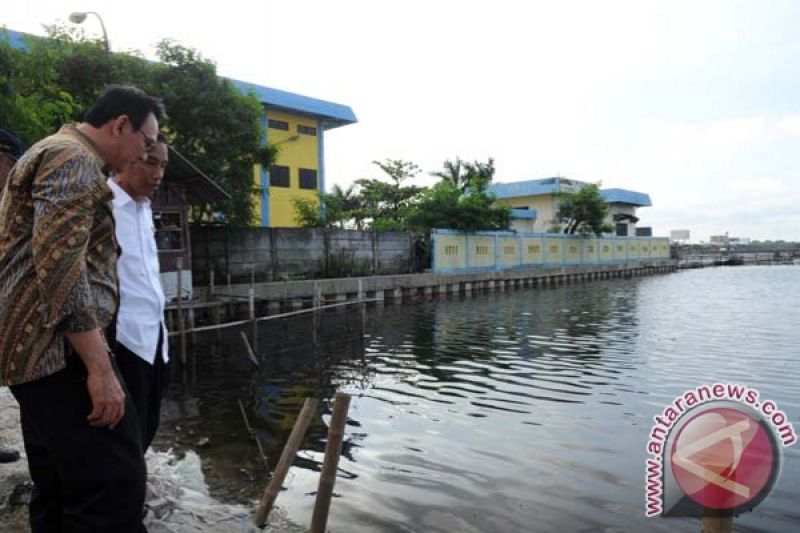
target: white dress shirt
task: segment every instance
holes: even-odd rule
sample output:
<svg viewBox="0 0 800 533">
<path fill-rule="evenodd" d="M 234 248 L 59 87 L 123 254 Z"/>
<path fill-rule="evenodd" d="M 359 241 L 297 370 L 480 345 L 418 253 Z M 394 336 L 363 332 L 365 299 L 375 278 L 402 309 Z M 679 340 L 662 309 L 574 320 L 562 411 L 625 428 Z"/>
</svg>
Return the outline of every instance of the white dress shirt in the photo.
<svg viewBox="0 0 800 533">
<path fill-rule="evenodd" d="M 120 302 L 116 329 L 117 341 L 150 364 L 154 364 L 159 332 L 163 332 L 162 351 L 164 362 L 168 361 L 167 331 L 163 321 L 165 300 L 160 280 L 159 267 L 152 212 L 149 199 L 136 201 L 110 178 L 108 183 L 114 195 L 113 206 L 116 236 L 122 251 L 117 264 L 120 289 Z"/>
</svg>

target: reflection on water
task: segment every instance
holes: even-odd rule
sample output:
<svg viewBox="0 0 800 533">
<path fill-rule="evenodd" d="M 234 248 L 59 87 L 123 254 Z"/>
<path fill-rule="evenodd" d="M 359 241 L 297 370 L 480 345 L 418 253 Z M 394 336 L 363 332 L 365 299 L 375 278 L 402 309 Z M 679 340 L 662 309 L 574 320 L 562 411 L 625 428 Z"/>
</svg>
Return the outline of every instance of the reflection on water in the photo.
<svg viewBox="0 0 800 533">
<path fill-rule="evenodd" d="M 644 519 L 644 448 L 654 415 L 681 392 L 704 382 L 733 381 L 759 388 L 764 398 L 774 398 L 799 430 L 800 399 L 796 393 L 800 310 L 800 267 L 742 267 L 698 270 L 663 276 L 484 294 L 368 309 L 364 325 L 360 310 L 323 314 L 321 331 L 314 335 L 310 316 L 262 325 L 258 336 L 262 368 L 253 370 L 235 331 L 218 342 L 213 334 L 197 338 L 193 365 L 175 377 L 158 446 L 193 446 L 203 437 L 211 437 L 211 445 L 200 450 L 212 490 L 221 497 L 241 502 L 257 499 L 266 482 L 265 468 L 245 428 L 236 400 L 241 399 L 274 467 L 306 395 L 320 397 L 322 404 L 277 502 L 299 524 L 309 524 L 322 459 L 332 396 L 342 388 L 354 394 L 329 523 L 330 531 L 496 532 L 501 531 L 699 531 L 697 519 Z M 736 519 L 737 531 L 790 531 L 800 519 L 796 505 L 800 492 L 800 455 L 795 447 L 786 450 L 781 478 L 772 495 L 752 513 Z"/>
</svg>

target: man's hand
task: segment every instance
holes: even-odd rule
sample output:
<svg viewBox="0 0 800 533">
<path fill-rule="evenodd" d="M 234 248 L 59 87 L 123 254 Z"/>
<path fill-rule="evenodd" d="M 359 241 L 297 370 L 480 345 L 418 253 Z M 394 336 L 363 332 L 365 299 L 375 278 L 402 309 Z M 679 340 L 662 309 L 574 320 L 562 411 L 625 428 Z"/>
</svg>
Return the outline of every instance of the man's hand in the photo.
<svg viewBox="0 0 800 533">
<path fill-rule="evenodd" d="M 88 372 L 87 383 L 87 389 L 92 402 L 92 412 L 86 417 L 89 424 L 94 427 L 108 427 L 113 429 L 124 416 L 125 394 L 113 369 L 107 345 L 104 338 L 99 329 L 84 332 L 67 332 L 66 336 L 86 366 Z"/>
<path fill-rule="evenodd" d="M 125 396 L 114 371 L 110 369 L 106 372 L 89 372 L 87 380 L 87 389 L 92 401 L 93 408 L 87 419 L 90 425 L 94 427 L 103 427 L 107 426 L 112 430 L 124 416 Z"/>
</svg>

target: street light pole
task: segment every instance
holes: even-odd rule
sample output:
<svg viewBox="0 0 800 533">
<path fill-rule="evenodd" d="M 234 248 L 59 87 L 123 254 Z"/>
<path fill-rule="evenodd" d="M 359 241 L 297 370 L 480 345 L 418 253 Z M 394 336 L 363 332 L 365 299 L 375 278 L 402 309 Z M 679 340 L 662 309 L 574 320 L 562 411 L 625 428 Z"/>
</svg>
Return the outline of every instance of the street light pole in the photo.
<svg viewBox="0 0 800 533">
<path fill-rule="evenodd" d="M 103 34 L 106 51 L 110 54 L 110 44 L 104 23 L 102 18 L 99 13 L 92 11 L 87 12 L 72 12 L 69 16 L 69 20 L 75 24 L 79 24 L 83 23 L 86 19 L 88 15 L 95 15 L 100 23 Z"/>
</svg>

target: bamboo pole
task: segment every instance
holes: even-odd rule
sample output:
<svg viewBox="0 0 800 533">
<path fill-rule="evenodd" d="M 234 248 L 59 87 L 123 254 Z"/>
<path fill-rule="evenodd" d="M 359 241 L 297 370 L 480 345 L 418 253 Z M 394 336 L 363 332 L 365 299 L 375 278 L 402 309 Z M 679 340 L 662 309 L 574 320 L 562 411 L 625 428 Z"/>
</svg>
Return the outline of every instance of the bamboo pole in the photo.
<svg viewBox="0 0 800 533">
<path fill-rule="evenodd" d="M 343 393 L 336 393 L 335 402 L 329 429 L 323 465 L 321 471 L 317 494 L 310 527 L 310 533 L 321 533 L 325 532 L 336 475 L 344 436 L 344 432 L 350 401 L 350 396 Z"/>
<path fill-rule="evenodd" d="M 258 436 L 250 424 L 245 409 L 241 400 L 237 399 L 238 404 L 247 430 L 249 434 L 253 437 L 255 441 L 261 458 L 267 468 L 269 468 L 268 460 L 264 452 L 262 444 Z"/>
<path fill-rule="evenodd" d="M 178 316 L 180 340 L 181 362 L 185 365 L 187 360 L 186 351 L 186 338 L 185 323 L 183 314 L 182 299 L 182 281 L 183 257 L 178 257 L 176 266 L 177 268 L 177 312 Z"/>
<path fill-rule="evenodd" d="M 260 368 L 260 364 L 252 348 L 251 347 L 246 335 L 243 330 L 239 332 L 243 341 L 249 358 L 256 366 Z"/>
<path fill-rule="evenodd" d="M 258 350 L 258 338 L 257 329 L 258 329 L 256 316 L 255 313 L 255 302 L 254 289 L 252 286 L 249 290 L 249 317 L 252 322 L 252 330 L 253 346 L 256 352 Z"/>
<path fill-rule="evenodd" d="M 268 517 L 290 467 L 296 455 L 297 451 L 306 432 L 317 407 L 317 400 L 312 398 L 306 398 L 305 402 L 282 453 L 277 466 L 261 498 L 255 517 L 255 524 L 262 529 L 266 524 Z"/>
<path fill-rule="evenodd" d="M 312 306 L 314 310 L 313 317 L 312 325 L 313 335 L 313 345 L 316 346 L 318 345 L 318 331 L 320 320 L 319 312 L 318 309 L 321 305 L 321 288 L 318 282 L 315 281 L 313 289 L 313 301 Z"/>
<path fill-rule="evenodd" d="M 233 305 L 232 290 L 232 286 L 230 270 L 228 270 L 227 275 L 227 292 L 229 300 L 228 311 L 228 318 L 229 320 L 233 318 Z"/>
<path fill-rule="evenodd" d="M 257 322 L 279 319 L 318 311 L 333 308 L 352 305 L 358 303 L 357 300 L 350 300 L 346 301 L 323 305 L 315 309 L 304 309 L 256 318 Z M 250 319 L 246 319 L 222 324 L 196 327 L 192 331 L 197 333 L 205 331 L 211 331 L 217 329 L 238 326 L 242 326 L 252 322 Z M 366 302 L 377 302 L 381 300 L 375 298 L 363 300 Z M 175 336 L 179 334 L 178 332 L 169 332 L 168 336 Z"/>
</svg>

